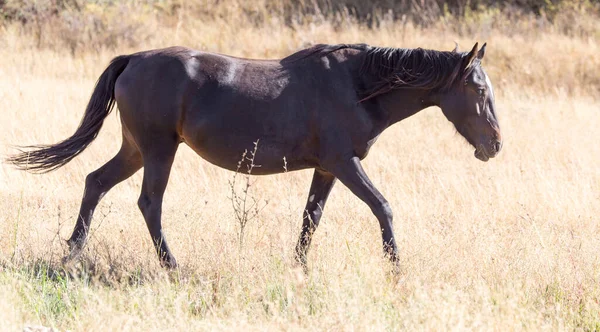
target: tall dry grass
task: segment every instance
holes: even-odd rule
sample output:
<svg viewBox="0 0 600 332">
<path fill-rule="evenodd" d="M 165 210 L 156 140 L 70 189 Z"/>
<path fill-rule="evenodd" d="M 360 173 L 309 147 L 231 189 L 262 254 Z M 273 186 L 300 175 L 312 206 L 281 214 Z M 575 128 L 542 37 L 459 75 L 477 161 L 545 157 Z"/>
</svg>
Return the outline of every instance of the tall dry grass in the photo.
<svg viewBox="0 0 600 332">
<path fill-rule="evenodd" d="M 175 17 L 151 16 L 141 21 L 148 30 L 139 31 L 134 44 L 120 43 L 128 37 L 119 35 L 111 47 L 83 40 L 76 48 L 51 46 L 53 37 L 62 44 L 60 33 L 49 26 L 42 38 L 16 24 L 4 26 L 0 32 L 0 98 L 2 102 L 0 140 L 2 156 L 11 152 L 11 144 L 52 143 L 69 136 L 78 124 L 96 79 L 113 55 L 176 44 L 240 56 L 264 58 L 281 57 L 311 43 L 367 42 L 373 45 L 451 49 L 455 39 L 465 50 L 477 40 L 489 42 L 484 65 L 494 83 L 505 144 L 498 158 L 484 164 L 474 158 L 471 150 L 437 108 L 429 108 L 385 131 L 365 162 L 365 169 L 393 207 L 402 268 L 399 278 L 390 277 L 381 250 L 377 222 L 367 207 L 338 182 L 332 193 L 309 255 L 309 273 L 306 277 L 294 266 L 292 257 L 311 175 L 310 170 L 257 178 L 252 196 L 269 204 L 246 227 L 245 245 L 240 252 L 229 184 L 233 174 L 206 163 L 185 146 L 180 147 L 165 198 L 163 216 L 165 229 L 181 268 L 170 274 L 159 268 L 146 227 L 135 203 L 140 189 L 141 171 L 109 192 L 97 209 L 88 246 L 80 262 L 66 269 L 60 262 L 78 210 L 85 175 L 105 163 L 121 145 L 117 116 L 110 116 L 95 143 L 73 162 L 53 173 L 41 176 L 18 172 L 3 164 L 0 170 L 0 328 L 17 331 L 28 325 L 52 326 L 62 330 L 132 330 L 235 329 L 430 330 L 434 329 L 513 330 L 599 329 L 600 325 L 600 220 L 600 171 L 597 166 L 600 154 L 594 131 L 600 126 L 600 52 L 597 20 L 584 15 L 587 32 L 575 34 L 521 17 L 509 27 L 485 24 L 485 15 L 459 29 L 450 29 L 444 24 L 423 27 L 382 18 L 379 26 L 373 30 L 355 21 L 323 21 L 287 26 L 276 17 L 259 25 L 230 8 L 231 14 L 199 22 L 185 12 Z"/>
</svg>

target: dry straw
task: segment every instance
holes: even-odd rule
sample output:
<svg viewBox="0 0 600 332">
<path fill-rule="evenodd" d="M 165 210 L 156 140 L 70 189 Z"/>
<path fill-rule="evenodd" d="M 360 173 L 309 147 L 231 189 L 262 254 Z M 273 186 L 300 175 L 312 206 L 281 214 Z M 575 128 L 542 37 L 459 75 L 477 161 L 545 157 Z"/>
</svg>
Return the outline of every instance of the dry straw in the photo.
<svg viewBox="0 0 600 332">
<path fill-rule="evenodd" d="M 303 171 L 253 179 L 249 201 L 270 202 L 244 227 L 243 253 L 239 249 L 239 225 L 231 199 L 232 173 L 213 167 L 184 146 L 179 150 L 165 196 L 164 227 L 181 267 L 176 273 L 166 273 L 158 265 L 147 230 L 136 204 L 142 174 L 137 174 L 108 193 L 96 211 L 90 242 L 78 263 L 66 270 L 60 263 L 77 213 L 86 174 L 103 164 L 117 151 L 121 141 L 118 118 L 110 115 L 96 141 L 74 161 L 57 171 L 40 177 L 0 166 L 0 326 L 8 331 L 41 324 L 63 330 L 243 330 L 319 329 L 344 330 L 425 330 L 460 329 L 487 330 L 598 329 L 600 325 L 600 202 L 600 147 L 594 134 L 600 126 L 600 22 L 585 1 L 551 14 L 520 14 L 492 8 L 468 13 L 458 18 L 448 13 L 423 26 L 408 18 L 380 13 L 372 28 L 347 12 L 305 14 L 302 21 L 280 15 L 271 1 L 264 0 L 250 9 L 235 1 L 133 1 L 102 8 L 102 2 L 63 1 L 67 4 L 86 4 L 77 17 L 75 7 L 34 23 L 6 22 L 0 29 L 1 155 L 7 155 L 12 144 L 54 143 L 71 134 L 78 125 L 94 83 L 112 56 L 139 50 L 176 44 L 239 56 L 262 58 L 281 57 L 312 43 L 366 43 L 379 46 L 453 49 L 455 39 L 464 50 L 479 40 L 489 43 L 483 65 L 494 83 L 500 121 L 505 141 L 499 157 L 485 164 L 473 158 L 471 150 L 437 108 L 429 108 L 384 132 L 366 160 L 365 169 L 393 206 L 402 270 L 400 277 L 391 278 L 381 252 L 377 222 L 367 207 L 339 183 L 334 188 L 312 246 L 307 277 L 292 262 L 311 173 Z"/>
</svg>

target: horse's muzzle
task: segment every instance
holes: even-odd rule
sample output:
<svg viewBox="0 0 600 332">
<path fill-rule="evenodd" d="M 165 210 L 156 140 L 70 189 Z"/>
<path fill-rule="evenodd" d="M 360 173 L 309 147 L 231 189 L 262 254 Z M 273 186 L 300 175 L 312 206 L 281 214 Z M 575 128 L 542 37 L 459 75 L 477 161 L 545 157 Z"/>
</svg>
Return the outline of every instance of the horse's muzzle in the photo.
<svg viewBox="0 0 600 332">
<path fill-rule="evenodd" d="M 502 141 L 498 140 L 494 140 L 488 144 L 479 144 L 476 149 L 474 153 L 475 157 L 480 160 L 486 162 L 491 158 L 494 158 L 500 151 L 502 147 Z"/>
</svg>

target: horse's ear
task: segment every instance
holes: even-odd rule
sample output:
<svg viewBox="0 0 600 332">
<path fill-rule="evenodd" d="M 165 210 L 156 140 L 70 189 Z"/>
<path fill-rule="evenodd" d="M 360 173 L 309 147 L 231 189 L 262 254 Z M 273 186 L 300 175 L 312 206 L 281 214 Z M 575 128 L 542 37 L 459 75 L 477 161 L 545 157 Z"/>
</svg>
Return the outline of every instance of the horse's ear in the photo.
<svg viewBox="0 0 600 332">
<path fill-rule="evenodd" d="M 485 54 L 486 44 L 488 43 L 484 43 L 480 50 L 478 51 L 477 55 L 477 59 L 481 60 L 484 56 Z"/>
<path fill-rule="evenodd" d="M 464 64 L 463 68 L 466 69 L 470 67 L 475 59 L 476 59 L 477 53 L 478 44 L 477 41 L 471 51 L 467 54 L 464 60 Z"/>
<path fill-rule="evenodd" d="M 458 53 L 459 46 L 457 42 L 455 40 L 454 44 L 455 42 L 455 48 L 451 51 L 454 53 Z"/>
</svg>

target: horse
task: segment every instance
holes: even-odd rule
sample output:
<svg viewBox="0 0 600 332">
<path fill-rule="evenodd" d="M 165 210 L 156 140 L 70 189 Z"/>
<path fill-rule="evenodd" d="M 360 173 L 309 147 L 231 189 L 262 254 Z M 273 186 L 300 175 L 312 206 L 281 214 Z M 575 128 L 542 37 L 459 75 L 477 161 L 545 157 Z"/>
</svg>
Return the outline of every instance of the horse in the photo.
<svg viewBox="0 0 600 332">
<path fill-rule="evenodd" d="M 362 44 L 315 45 L 278 60 L 248 59 L 178 47 L 151 50 L 115 57 L 98 79 L 80 124 L 72 136 L 56 144 L 25 146 L 6 160 L 18 168 L 36 173 L 53 171 L 69 162 L 90 145 L 101 129 L 104 120 L 116 104 L 119 110 L 122 133 L 122 145 L 114 157 L 86 177 L 84 193 L 72 235 L 67 241 L 70 251 L 65 260 L 76 258 L 85 245 L 94 211 L 103 196 L 113 187 L 131 176 L 143 167 L 143 181 L 138 203 L 162 266 L 171 269 L 177 267 L 177 262 L 169 247 L 161 225 L 161 207 L 171 168 L 179 145 L 183 142 L 210 163 L 232 171 L 239 170 L 240 155 L 256 141 L 260 139 L 260 151 L 253 162 L 261 167 L 253 169 L 252 175 L 266 175 L 305 169 L 314 169 L 298 241 L 295 248 L 295 261 L 306 267 L 308 251 L 330 192 L 337 179 L 369 207 L 379 222 L 385 256 L 398 265 L 398 251 L 393 230 L 393 214 L 389 203 L 370 180 L 361 164 L 378 137 L 386 128 L 430 106 L 439 106 L 447 119 L 474 149 L 474 156 L 483 162 L 495 157 L 502 149 L 502 138 L 495 110 L 493 85 L 481 64 L 487 44 L 478 49 L 478 42 L 469 52 L 379 47 Z M 281 165 L 284 157 L 287 163 L 286 169 Z"/>
</svg>

